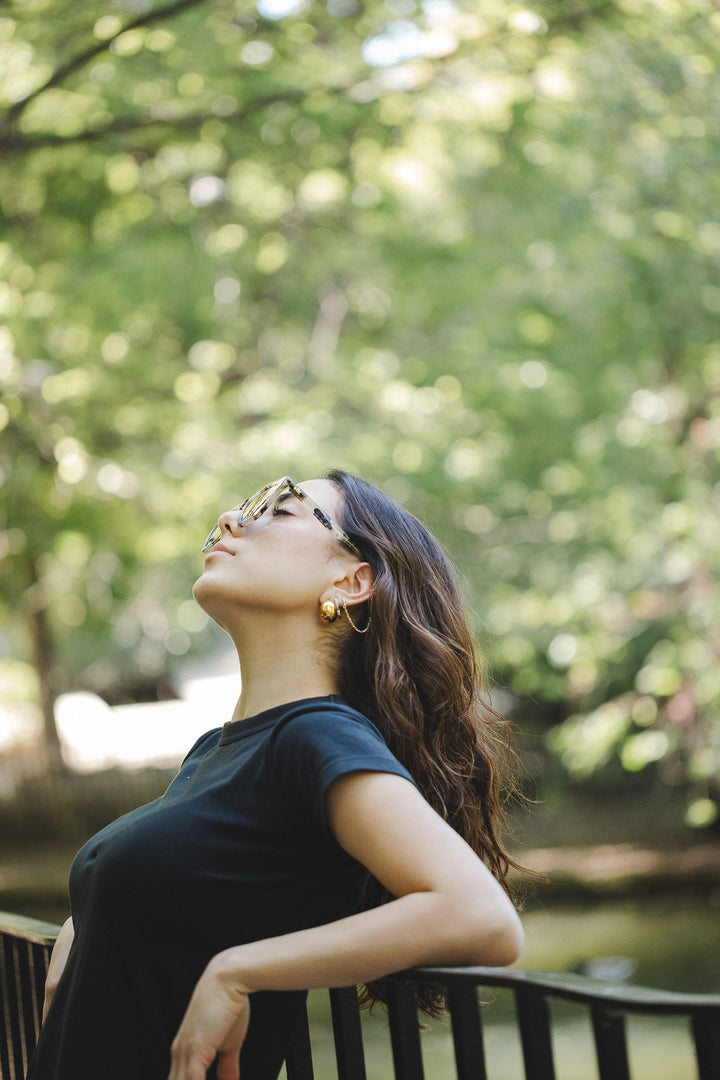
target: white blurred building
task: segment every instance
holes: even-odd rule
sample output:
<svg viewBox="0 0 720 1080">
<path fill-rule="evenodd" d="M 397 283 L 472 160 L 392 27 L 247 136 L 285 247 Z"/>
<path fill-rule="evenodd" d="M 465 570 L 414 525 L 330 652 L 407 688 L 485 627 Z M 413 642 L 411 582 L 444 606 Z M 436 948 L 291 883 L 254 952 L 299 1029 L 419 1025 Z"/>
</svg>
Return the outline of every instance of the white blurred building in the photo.
<svg viewBox="0 0 720 1080">
<path fill-rule="evenodd" d="M 56 702 L 56 720 L 64 758 L 69 766 L 80 772 L 91 772 L 117 766 L 132 768 L 151 766 L 175 768 L 202 733 L 225 723 L 230 719 L 240 691 L 240 682 L 236 655 L 222 653 L 179 671 L 177 682 L 179 697 L 175 700 L 110 706 L 96 695 L 88 692 L 74 692 L 61 695 Z M 0 797 L 7 797 L 22 775 L 33 775 L 42 765 L 38 750 L 41 725 L 39 710 L 33 705 L 20 710 L 4 707 L 0 701 Z"/>
<path fill-rule="evenodd" d="M 83 692 L 61 695 L 56 704 L 56 719 L 65 762 L 76 771 L 86 772 L 117 766 L 132 767 L 148 766 L 173 767 L 179 763 L 201 734 L 230 720 L 239 692 L 240 682 L 238 674 L 190 679 L 181 686 L 181 695 L 177 700 L 110 706 L 94 694 Z"/>
</svg>

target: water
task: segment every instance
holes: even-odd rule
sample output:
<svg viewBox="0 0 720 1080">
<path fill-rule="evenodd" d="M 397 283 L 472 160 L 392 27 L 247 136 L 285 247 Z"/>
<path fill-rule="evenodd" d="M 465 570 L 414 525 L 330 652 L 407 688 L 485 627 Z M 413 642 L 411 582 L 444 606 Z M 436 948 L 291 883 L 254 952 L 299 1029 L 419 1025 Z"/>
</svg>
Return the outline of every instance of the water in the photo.
<svg viewBox="0 0 720 1080">
<path fill-rule="evenodd" d="M 543 908 L 536 900 L 523 916 L 526 935 L 526 947 L 517 966 L 533 969 L 580 972 L 593 975 L 604 966 L 614 975 L 628 973 L 632 984 L 686 992 L 720 993 L 720 891 L 698 894 L 668 894 L 590 903 L 582 906 L 555 904 Z M 614 963 L 615 958 L 626 963 Z"/>
</svg>

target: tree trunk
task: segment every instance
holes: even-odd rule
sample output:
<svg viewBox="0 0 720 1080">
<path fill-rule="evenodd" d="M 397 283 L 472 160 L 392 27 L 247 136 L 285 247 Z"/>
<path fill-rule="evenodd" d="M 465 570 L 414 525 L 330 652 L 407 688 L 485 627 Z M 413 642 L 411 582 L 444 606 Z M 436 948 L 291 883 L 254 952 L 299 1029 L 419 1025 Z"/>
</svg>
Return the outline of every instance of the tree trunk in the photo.
<svg viewBox="0 0 720 1080">
<path fill-rule="evenodd" d="M 48 768 L 55 771 L 64 769 L 61 751 L 61 745 L 55 718 L 55 704 L 57 697 L 53 675 L 54 650 L 52 636 L 43 599 L 39 592 L 42 588 L 34 559 L 28 558 L 28 568 L 32 593 L 32 600 L 26 617 L 32 645 L 33 663 L 38 676 L 41 709 L 43 718 L 44 750 Z"/>
</svg>

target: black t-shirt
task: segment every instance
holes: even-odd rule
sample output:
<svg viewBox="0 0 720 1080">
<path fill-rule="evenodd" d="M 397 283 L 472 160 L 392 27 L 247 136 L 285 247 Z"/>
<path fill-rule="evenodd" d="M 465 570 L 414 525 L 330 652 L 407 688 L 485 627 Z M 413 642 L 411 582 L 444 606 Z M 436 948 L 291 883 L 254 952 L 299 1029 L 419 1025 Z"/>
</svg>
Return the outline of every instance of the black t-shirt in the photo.
<svg viewBox="0 0 720 1080">
<path fill-rule="evenodd" d="M 170 1048 L 195 984 L 211 957 L 229 947 L 334 921 L 358 910 L 368 871 L 341 849 L 329 830 L 325 810 L 326 791 L 337 777 L 356 770 L 390 772 L 411 780 L 369 720 L 335 696 L 297 701 L 209 732 L 196 743 L 163 796 L 108 825 L 80 850 L 70 872 L 70 896 L 75 928 L 73 946 L 26 1080 L 167 1080 Z M 242 1080 L 275 1080 L 303 993 L 253 993 L 250 1030 L 241 1057 Z"/>
</svg>

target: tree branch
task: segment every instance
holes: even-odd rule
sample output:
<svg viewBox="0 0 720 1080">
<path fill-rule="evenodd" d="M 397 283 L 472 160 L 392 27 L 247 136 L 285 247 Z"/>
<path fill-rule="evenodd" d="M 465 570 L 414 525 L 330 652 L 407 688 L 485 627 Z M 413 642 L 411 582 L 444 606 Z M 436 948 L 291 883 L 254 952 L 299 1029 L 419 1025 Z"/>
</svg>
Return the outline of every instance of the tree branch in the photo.
<svg viewBox="0 0 720 1080">
<path fill-rule="evenodd" d="M 73 57 L 54 71 L 49 78 L 26 97 L 12 106 L 6 112 L 3 127 L 9 131 L 31 102 L 48 90 L 58 85 L 76 71 L 81 69 L 90 61 L 107 50 L 117 38 L 128 31 L 147 25 L 162 19 L 176 16 L 185 10 L 206 2 L 206 0 L 175 0 L 175 2 L 163 8 L 147 12 L 124 26 L 109 38 L 95 44 Z"/>
<path fill-rule="evenodd" d="M 91 141 L 109 134 L 144 130 L 156 126 L 168 126 L 193 130 L 215 116 L 206 115 L 166 119 L 148 114 L 115 118 L 104 127 L 86 130 L 71 136 L 61 136 L 50 133 L 34 136 L 11 133 L 13 126 L 30 103 L 46 91 L 58 85 L 94 58 L 107 50 L 123 33 L 159 20 L 176 16 L 185 10 L 207 2 L 207 0 L 176 0 L 171 5 L 145 13 L 121 28 L 116 34 L 78 54 L 56 70 L 43 84 L 7 111 L 0 127 L 0 146 L 7 151 L 32 149 L 47 146 L 61 146 Z M 615 0 L 599 0 L 596 8 L 583 7 L 564 12 L 550 23 L 551 31 L 576 29 L 586 21 L 616 10 Z M 283 95 L 267 96 L 250 103 L 228 119 L 239 120 L 276 101 L 298 101 L 306 94 L 289 92 Z M 501 32 L 487 35 L 483 44 L 488 44 L 501 37 Z M 458 58 L 456 52 L 450 59 Z"/>
<path fill-rule="evenodd" d="M 51 133 L 30 136 L 11 134 L 0 138 L 0 148 L 4 151 L 20 151 L 51 146 L 62 146 L 102 139 L 108 134 L 145 131 L 154 127 L 168 127 L 174 129 L 196 130 L 209 120 L 218 119 L 213 113 L 194 114 L 181 117 L 160 117 L 146 114 L 114 118 L 103 127 L 86 130 L 74 135 L 62 136 Z M 253 99 L 242 106 L 234 113 L 222 119 L 236 124 L 272 104 L 279 102 L 299 102 L 307 96 L 307 92 L 298 90 L 281 92 Z"/>
</svg>

